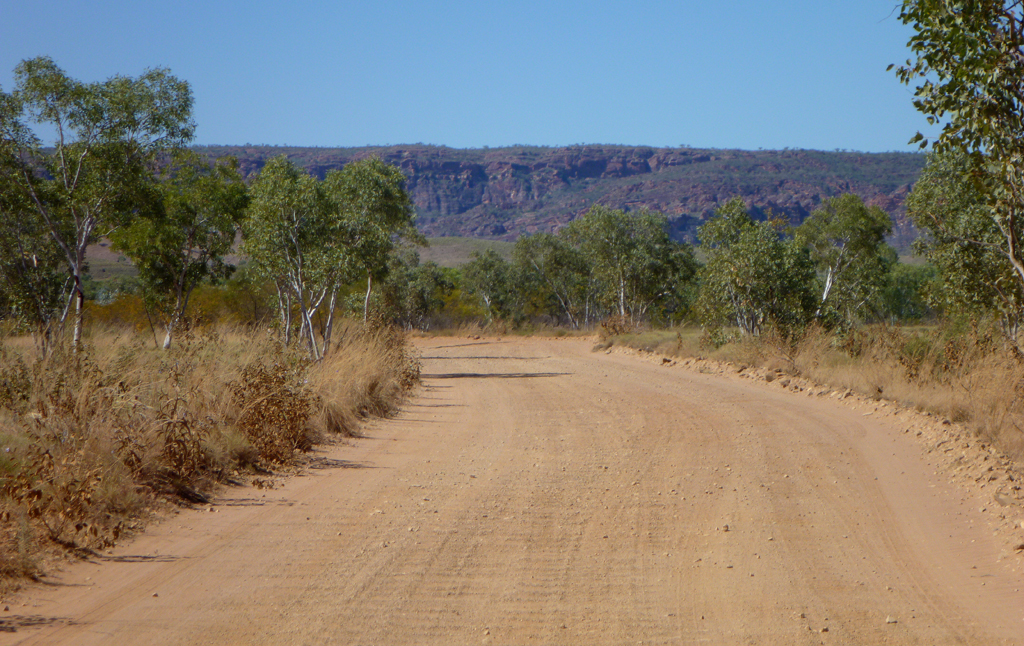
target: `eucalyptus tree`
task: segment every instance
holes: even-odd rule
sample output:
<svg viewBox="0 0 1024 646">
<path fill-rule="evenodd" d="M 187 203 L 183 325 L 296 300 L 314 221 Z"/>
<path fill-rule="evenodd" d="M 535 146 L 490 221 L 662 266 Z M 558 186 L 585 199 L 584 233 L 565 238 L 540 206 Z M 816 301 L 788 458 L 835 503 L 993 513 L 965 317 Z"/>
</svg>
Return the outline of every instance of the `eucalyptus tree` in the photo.
<svg viewBox="0 0 1024 646">
<path fill-rule="evenodd" d="M 145 295 L 159 313 L 165 329 L 164 349 L 170 348 L 173 335 L 184 317 L 193 289 L 204 280 L 219 282 L 227 278 L 233 269 L 224 259 L 231 251 L 247 200 L 247 191 L 233 158 L 218 160 L 212 167 L 194 152 L 179 150 L 165 169 L 160 188 L 160 201 L 155 207 L 142 212 L 129 224 L 113 231 L 110 236 L 114 249 L 128 257 L 138 269 Z"/>
<path fill-rule="evenodd" d="M 299 315 L 299 337 L 314 360 L 322 358 L 329 346 L 338 291 L 354 274 L 358 267 L 353 256 L 344 243 L 345 223 L 326 195 L 320 182 L 282 156 L 271 160 L 265 165 L 250 189 L 250 200 L 243 226 L 243 248 L 258 274 L 273 282 L 277 291 L 281 330 L 286 344 L 291 342 L 294 311 Z M 321 312 L 325 321 L 320 328 L 319 341 L 314 320 Z"/>
<path fill-rule="evenodd" d="M 538 233 L 533 235 L 520 237 L 516 242 L 513 251 L 513 260 L 520 274 L 532 278 L 532 282 L 540 286 L 543 298 L 553 300 L 557 305 L 557 312 L 575 329 L 588 324 L 594 313 L 597 295 L 597 284 L 592 264 L 580 249 L 570 244 L 564 237 L 549 233 Z"/>
<path fill-rule="evenodd" d="M 999 255 L 1018 285 L 1000 284 L 1002 303 L 1010 303 L 1010 293 L 1019 293 L 1024 282 L 1024 122 L 1021 118 L 1024 103 L 1024 5 L 1023 0 L 903 0 L 899 19 L 915 29 L 908 43 L 915 57 L 897 69 L 898 78 L 905 84 L 917 84 L 914 105 L 934 125 L 941 125 L 941 133 L 932 144 L 936 153 L 961 153 L 971 159 L 967 166 L 984 210 L 972 209 L 976 216 L 989 219 L 992 226 L 983 238 L 972 237 L 959 229 L 963 221 L 942 219 L 951 212 L 940 209 L 932 219 L 932 229 L 971 248 L 980 256 Z M 929 142 L 919 132 L 913 139 L 925 147 Z"/>
<path fill-rule="evenodd" d="M 915 241 L 915 251 L 927 259 L 936 269 L 940 279 L 938 288 L 931 291 L 931 305 L 950 311 L 981 317 L 991 312 L 997 317 L 1008 340 L 1016 341 L 1024 316 L 1024 287 L 1011 264 L 1006 261 L 1003 232 L 993 217 L 985 190 L 975 179 L 985 170 L 977 158 L 958 151 L 930 154 L 928 161 L 906 203 L 908 214 L 916 225 L 927 234 Z"/>
<path fill-rule="evenodd" d="M 516 280 L 515 267 L 492 249 L 488 249 L 483 252 L 473 252 L 470 261 L 462 266 L 462 288 L 466 293 L 479 297 L 483 305 L 488 322 L 498 319 L 515 320 L 521 315 L 523 299 L 526 291 L 521 282 Z"/>
<path fill-rule="evenodd" d="M 936 289 L 941 283 L 937 268 L 932 263 L 920 264 L 912 264 L 897 262 L 891 268 L 884 287 L 876 294 L 872 304 L 872 313 L 880 319 L 892 322 L 914 323 L 934 315 L 936 308 Z"/>
<path fill-rule="evenodd" d="M 892 230 L 891 217 L 879 207 L 868 207 L 858 195 L 845 194 L 824 201 L 794 232 L 797 243 L 806 246 L 821 278 L 820 294 L 814 317 L 827 324 L 849 324 L 867 307 L 876 294 L 885 287 L 890 268 L 896 259 L 895 253 L 885 242 L 885 238 Z"/>
<path fill-rule="evenodd" d="M 391 254 L 386 278 L 380 285 L 378 292 L 384 310 L 391 320 L 405 328 L 426 330 L 429 325 L 429 317 L 439 312 L 445 305 L 445 298 L 452 294 L 456 285 L 451 270 L 446 270 L 432 261 L 421 263 L 418 252 L 412 247 L 404 247 L 396 253 Z"/>
<path fill-rule="evenodd" d="M 587 213 L 570 223 L 564 230 L 566 239 L 579 250 L 593 266 L 595 275 L 601 285 L 605 303 L 621 317 L 635 323 L 643 319 L 651 308 L 674 291 L 679 283 L 691 280 L 696 270 L 696 264 L 689 246 L 672 241 L 667 232 L 666 220 L 663 215 L 645 210 L 633 214 L 594 205 Z"/>
<path fill-rule="evenodd" d="M 86 247 L 98 237 L 131 220 L 133 213 L 154 196 L 152 162 L 161 151 L 187 143 L 193 136 L 192 93 L 187 83 L 172 76 L 167 69 L 151 69 L 136 78 L 115 76 L 103 82 L 87 83 L 72 79 L 47 56 L 22 61 L 14 70 L 15 84 L 13 93 L 0 96 L 0 134 L 7 145 L 16 149 L 19 164 L 13 185 L 4 190 L 15 190 L 27 199 L 64 256 L 73 288 L 60 322 L 64 323 L 74 301 L 74 343 L 77 348 L 81 337 L 84 301 L 83 280 L 86 269 Z M 29 126 L 34 123 L 55 136 L 50 147 L 45 148 Z"/>
<path fill-rule="evenodd" d="M 45 223 L 39 216 L 27 195 L 17 189 L 21 170 L 17 154 L 8 141 L 0 141 L 0 318 L 12 317 L 28 328 L 43 354 L 48 352 L 61 319 L 66 315 L 71 284 L 64 254 L 54 242 Z M 38 181 L 30 176 L 29 181 Z"/>
<path fill-rule="evenodd" d="M 340 170 L 329 172 L 324 181 L 325 193 L 340 217 L 340 233 L 354 265 L 365 275 L 367 286 L 364 301 L 364 322 L 367 317 L 374 278 L 380 280 L 387 272 L 389 258 L 400 237 L 418 244 L 426 244 L 425 239 L 415 230 L 412 203 L 404 187 L 406 178 L 397 167 L 387 164 L 375 156 L 347 164 Z"/>
<path fill-rule="evenodd" d="M 733 324 L 746 334 L 758 335 L 769 325 L 787 333 L 801 326 L 813 315 L 817 300 L 812 289 L 815 277 L 814 265 L 806 248 L 794 240 L 783 238 L 784 223 L 774 221 L 754 221 L 749 215 L 741 198 L 734 198 L 718 209 L 714 217 L 698 229 L 700 248 L 707 259 L 699 278 L 700 289 L 697 305 L 699 316 L 704 326 L 711 329 Z"/>
</svg>

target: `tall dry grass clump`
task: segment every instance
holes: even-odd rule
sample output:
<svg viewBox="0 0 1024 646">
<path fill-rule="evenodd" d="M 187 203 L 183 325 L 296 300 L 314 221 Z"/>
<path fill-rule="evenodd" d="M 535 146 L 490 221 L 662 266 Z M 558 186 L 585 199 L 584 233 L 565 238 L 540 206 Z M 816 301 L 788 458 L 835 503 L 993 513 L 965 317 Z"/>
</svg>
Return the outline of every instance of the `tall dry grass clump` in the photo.
<svg viewBox="0 0 1024 646">
<path fill-rule="evenodd" d="M 334 333 L 339 337 L 335 350 L 322 361 L 311 367 L 310 382 L 323 403 L 315 417 L 319 428 L 346 436 L 356 435 L 358 418 L 370 416 L 387 416 L 394 413 L 404 394 L 408 392 L 419 379 L 420 363 L 410 352 L 405 333 L 398 328 L 376 324 L 364 325 L 349 321 Z"/>
<path fill-rule="evenodd" d="M 1024 361 L 996 330 L 981 324 L 964 324 L 941 327 L 903 327 L 883 326 L 861 328 L 842 335 L 834 335 L 815 328 L 794 344 L 794 371 L 813 380 L 875 396 L 907 403 L 965 425 L 979 437 L 997 446 L 1017 460 L 1024 459 Z"/>
<path fill-rule="evenodd" d="M 386 327 L 343 324 L 338 344 L 323 362 L 312 363 L 302 351 L 282 346 L 273 333 L 220 327 L 185 331 L 169 351 L 157 350 L 146 336 L 113 328 L 93 329 L 85 346 L 77 351 L 59 345 L 45 357 L 38 354 L 29 339 L 8 337 L 0 343 L 0 574 L 7 577 L 34 576 L 40 571 L 39 555 L 58 551 L 102 548 L 116 540 L 122 532 L 136 528 L 141 517 L 159 501 L 205 502 L 212 486 L 229 478 L 272 468 L 332 433 L 355 435 L 359 417 L 391 414 L 418 377 L 418 364 L 411 356 L 402 333 Z"/>
<path fill-rule="evenodd" d="M 970 322 L 940 327 L 865 326 L 837 334 L 812 325 L 802 335 L 785 337 L 769 331 L 759 336 L 726 335 L 722 343 L 709 344 L 698 329 L 661 330 L 610 337 L 597 345 L 602 349 L 617 344 L 673 356 L 706 358 L 740 365 L 775 370 L 839 389 L 848 389 L 872 397 L 896 400 L 962 424 L 1018 461 L 1024 460 L 1024 361 L 992 326 Z"/>
</svg>

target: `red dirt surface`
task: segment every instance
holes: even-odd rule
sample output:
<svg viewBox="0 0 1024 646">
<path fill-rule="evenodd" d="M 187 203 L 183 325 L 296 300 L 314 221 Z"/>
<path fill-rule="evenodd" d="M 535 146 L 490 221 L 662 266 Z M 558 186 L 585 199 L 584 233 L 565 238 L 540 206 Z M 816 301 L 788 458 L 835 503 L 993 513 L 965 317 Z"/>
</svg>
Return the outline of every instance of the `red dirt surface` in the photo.
<svg viewBox="0 0 1024 646">
<path fill-rule="evenodd" d="M 0 620 L 0 644 L 786 644 L 1024 644 L 1024 582 L 1020 557 L 992 532 L 977 496 L 952 481 L 898 421 L 827 398 L 799 396 L 761 383 L 660 365 L 625 354 L 591 353 L 588 340 L 472 340 L 440 338 L 418 341 L 424 361 L 423 387 L 396 418 L 369 426 L 366 439 L 324 449 L 308 472 L 272 490 L 230 489 L 209 509 L 181 511 L 134 541 L 10 597 Z"/>
</svg>

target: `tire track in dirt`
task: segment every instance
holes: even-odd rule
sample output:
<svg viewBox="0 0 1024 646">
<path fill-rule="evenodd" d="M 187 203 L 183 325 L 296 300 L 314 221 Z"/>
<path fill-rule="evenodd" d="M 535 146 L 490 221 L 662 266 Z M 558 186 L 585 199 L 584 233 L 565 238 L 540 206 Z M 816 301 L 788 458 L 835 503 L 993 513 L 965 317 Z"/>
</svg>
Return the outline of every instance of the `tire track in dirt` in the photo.
<svg viewBox="0 0 1024 646">
<path fill-rule="evenodd" d="M 999 558 L 991 533 L 967 509 L 972 503 L 926 466 L 919 447 L 893 426 L 831 402 L 799 397 L 733 380 L 653 365 L 628 355 L 591 353 L 586 341 L 525 339 L 477 342 L 432 338 L 418 342 L 424 354 L 424 385 L 397 419 L 370 425 L 367 439 L 324 449 L 328 466 L 270 492 L 232 491 L 211 512 L 185 511 L 108 556 L 121 561 L 75 565 L 54 580 L 55 586 L 30 588 L 11 600 L 6 625 L 19 631 L 0 634 L 0 644 L 286 643 L 549 644 L 1024 644 L 1024 580 Z"/>
</svg>

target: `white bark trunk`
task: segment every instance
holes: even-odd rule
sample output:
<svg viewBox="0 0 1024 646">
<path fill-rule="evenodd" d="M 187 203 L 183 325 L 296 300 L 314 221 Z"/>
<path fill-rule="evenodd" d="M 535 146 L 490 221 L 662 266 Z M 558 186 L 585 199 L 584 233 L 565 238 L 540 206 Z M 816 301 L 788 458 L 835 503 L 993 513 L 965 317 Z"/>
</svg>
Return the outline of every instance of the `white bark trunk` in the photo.
<svg viewBox="0 0 1024 646">
<path fill-rule="evenodd" d="M 367 280 L 367 288 L 364 301 L 364 325 L 368 319 L 368 310 L 372 286 L 372 275 L 368 273 Z"/>
</svg>

